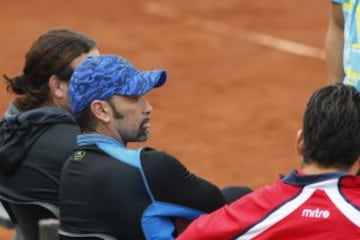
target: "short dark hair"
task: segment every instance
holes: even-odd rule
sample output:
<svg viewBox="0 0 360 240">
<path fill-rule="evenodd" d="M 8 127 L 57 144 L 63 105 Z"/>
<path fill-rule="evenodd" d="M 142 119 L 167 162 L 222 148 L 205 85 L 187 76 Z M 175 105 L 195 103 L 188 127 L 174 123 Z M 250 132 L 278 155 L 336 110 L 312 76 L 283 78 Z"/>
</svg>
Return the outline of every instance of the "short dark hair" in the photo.
<svg viewBox="0 0 360 240">
<path fill-rule="evenodd" d="M 314 162 L 323 167 L 328 168 L 335 168 L 343 170 L 348 170 L 356 161 L 360 154 L 360 93 L 353 87 L 348 85 L 338 84 L 323 87 L 314 93 L 311 97 L 306 107 L 303 120 L 304 145 L 303 148 L 303 160 L 304 164 Z"/>
<path fill-rule="evenodd" d="M 97 122 L 96 118 L 92 112 L 90 107 L 87 107 L 85 110 L 78 113 L 74 114 L 75 119 L 77 122 L 82 132 L 96 132 Z M 112 110 L 115 119 L 119 119 L 124 118 L 124 117 L 121 112 L 116 109 L 115 104 L 113 101 L 113 97 L 112 95 L 109 99 L 105 100 L 109 105 Z"/>
<path fill-rule="evenodd" d="M 68 29 L 53 29 L 43 34 L 35 41 L 33 43 L 30 49 L 26 54 L 25 59 L 25 63 L 22 74 L 11 78 L 5 75 L 7 90 L 11 91 L 20 96 L 15 101 L 15 105 L 18 109 L 23 111 L 40 107 L 41 105 L 49 100 L 49 92 L 48 81 L 51 75 L 55 75 L 61 80 L 68 82 L 73 71 L 69 64 L 76 58 L 96 48 L 96 43 L 91 39 L 82 33 Z"/>
<path fill-rule="evenodd" d="M 97 121 L 93 113 L 92 112 L 90 107 L 87 107 L 85 110 L 78 113 L 74 115 L 76 121 L 82 132 L 88 132 L 88 133 L 92 132 L 96 132 L 97 122 Z"/>
</svg>

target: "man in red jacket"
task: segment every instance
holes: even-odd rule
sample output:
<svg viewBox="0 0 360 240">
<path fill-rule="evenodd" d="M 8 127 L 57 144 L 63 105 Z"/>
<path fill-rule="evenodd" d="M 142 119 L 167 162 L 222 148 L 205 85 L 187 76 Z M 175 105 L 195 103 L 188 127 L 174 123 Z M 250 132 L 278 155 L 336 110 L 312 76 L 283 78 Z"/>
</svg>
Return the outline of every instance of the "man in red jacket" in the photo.
<svg viewBox="0 0 360 240">
<path fill-rule="evenodd" d="M 355 175 L 360 165 L 360 95 L 354 87 L 339 84 L 324 87 L 314 93 L 307 104 L 303 120 L 303 129 L 298 131 L 296 143 L 298 153 L 302 156 L 302 170 L 295 170 L 288 175 L 282 177 L 273 185 L 264 187 L 214 212 L 200 217 L 191 223 L 185 231 L 177 239 L 182 240 L 209 239 L 293 239 L 360 239 L 360 177 Z"/>
</svg>

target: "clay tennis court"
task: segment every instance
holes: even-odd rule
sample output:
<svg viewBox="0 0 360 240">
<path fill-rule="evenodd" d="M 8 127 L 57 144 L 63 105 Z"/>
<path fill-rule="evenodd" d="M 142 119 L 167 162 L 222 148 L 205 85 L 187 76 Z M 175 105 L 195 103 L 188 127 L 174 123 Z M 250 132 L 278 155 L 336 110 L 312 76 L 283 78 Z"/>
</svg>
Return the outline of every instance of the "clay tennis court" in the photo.
<svg viewBox="0 0 360 240">
<path fill-rule="evenodd" d="M 327 83 L 323 49 L 330 5 L 330 0 L 279 0 L 275 2 L 268 0 L 180 0 L 156 0 L 152 1 L 138 0 L 77 0 L 73 1 L 47 0 L 18 1 L 1 0 L 0 43 L 0 74 L 14 75 L 21 72 L 25 54 L 31 43 L 40 34 L 54 27 L 66 27 L 79 30 L 96 39 L 102 53 L 112 53 L 124 56 L 141 69 L 164 68 L 168 70 L 168 81 L 165 87 L 154 91 L 146 97 L 154 107 L 151 129 L 151 138 L 146 145 L 165 150 L 179 158 L 190 170 L 222 187 L 227 185 L 242 184 L 256 188 L 273 182 L 279 173 L 286 173 L 299 166 L 300 160 L 293 149 L 296 131 L 300 125 L 305 102 L 314 90 Z M 0 114 L 4 112 L 10 97 L 1 86 Z M 0 227 L 0 240 L 11 240 L 13 232 Z"/>
</svg>

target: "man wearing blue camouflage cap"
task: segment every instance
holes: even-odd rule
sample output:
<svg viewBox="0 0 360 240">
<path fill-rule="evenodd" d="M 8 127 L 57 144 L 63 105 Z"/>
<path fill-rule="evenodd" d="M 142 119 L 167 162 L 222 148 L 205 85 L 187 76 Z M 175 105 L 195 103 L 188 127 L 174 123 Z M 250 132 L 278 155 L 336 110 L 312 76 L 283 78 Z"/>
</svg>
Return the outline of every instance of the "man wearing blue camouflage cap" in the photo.
<svg viewBox="0 0 360 240">
<path fill-rule="evenodd" d="M 130 149 L 126 147 L 128 142 L 139 142 L 147 140 L 149 132 L 151 115 L 153 108 L 143 96 L 154 88 L 162 86 L 166 81 L 166 74 L 165 70 L 145 71 L 139 71 L 128 61 L 122 57 L 111 55 L 104 55 L 87 59 L 75 69 L 69 84 L 69 95 L 72 110 L 81 129 L 84 134 L 78 136 L 78 146 L 64 167 L 60 189 L 60 211 L 61 233 L 100 233 L 112 236 L 118 239 L 172 239 L 176 237 L 176 228 L 174 222 L 181 220 L 191 221 L 204 213 L 213 211 L 226 203 L 225 196 L 220 189 L 211 183 L 192 174 L 174 157 L 164 152 L 150 148 Z M 248 190 L 244 188 L 244 193 Z"/>
<path fill-rule="evenodd" d="M 142 72 L 138 70 L 127 60 L 114 55 L 109 55 L 91 59 L 85 62 L 78 71 L 74 73 L 69 89 L 71 94 L 70 99 L 72 103 L 72 112 L 76 114 L 82 111 L 87 107 L 95 100 L 108 100 L 112 95 L 131 96 L 138 96 L 143 95 L 150 91 L 153 88 L 162 86 L 166 80 L 166 71 L 162 70 L 148 71 Z"/>
</svg>

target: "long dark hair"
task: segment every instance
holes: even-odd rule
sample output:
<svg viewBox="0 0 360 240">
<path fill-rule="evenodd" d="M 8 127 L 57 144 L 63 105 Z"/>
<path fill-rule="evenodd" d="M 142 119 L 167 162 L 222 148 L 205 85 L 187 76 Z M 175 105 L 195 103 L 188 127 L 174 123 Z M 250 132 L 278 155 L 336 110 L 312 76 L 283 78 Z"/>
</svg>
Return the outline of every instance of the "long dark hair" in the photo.
<svg viewBox="0 0 360 240">
<path fill-rule="evenodd" d="M 25 64 L 21 75 L 13 77 L 4 76 L 7 90 L 19 95 L 15 100 L 15 105 L 19 110 L 23 111 L 36 108 L 41 106 L 45 103 L 49 101 L 49 93 L 48 80 L 53 75 L 64 81 L 69 81 L 73 70 L 70 66 L 70 63 L 76 58 L 96 48 L 96 42 L 80 32 L 68 29 L 53 29 L 43 34 L 35 41 L 33 43 L 30 49 L 26 54 L 25 59 Z"/>
</svg>

